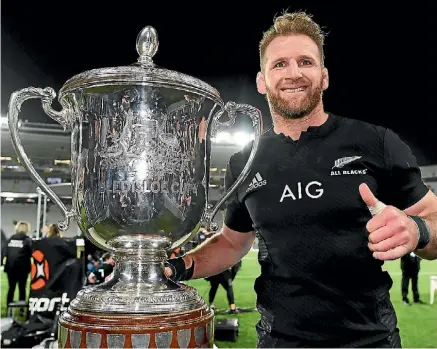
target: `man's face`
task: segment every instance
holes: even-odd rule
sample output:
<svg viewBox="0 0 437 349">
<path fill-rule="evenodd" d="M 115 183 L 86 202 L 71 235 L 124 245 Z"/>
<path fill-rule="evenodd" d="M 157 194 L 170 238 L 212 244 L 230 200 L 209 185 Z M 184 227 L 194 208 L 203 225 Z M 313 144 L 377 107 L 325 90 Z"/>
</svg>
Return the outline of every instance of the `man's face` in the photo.
<svg viewBox="0 0 437 349">
<path fill-rule="evenodd" d="M 305 35 L 289 35 L 276 37 L 268 46 L 265 52 L 264 61 L 264 73 L 258 73 L 257 80 L 258 91 L 262 94 L 266 94 L 272 112 L 276 113 L 287 119 L 296 119 L 304 117 L 313 111 L 317 105 L 321 104 L 323 91 L 328 87 L 328 74 L 326 68 L 322 68 L 320 53 L 316 44 L 312 39 Z"/>
</svg>

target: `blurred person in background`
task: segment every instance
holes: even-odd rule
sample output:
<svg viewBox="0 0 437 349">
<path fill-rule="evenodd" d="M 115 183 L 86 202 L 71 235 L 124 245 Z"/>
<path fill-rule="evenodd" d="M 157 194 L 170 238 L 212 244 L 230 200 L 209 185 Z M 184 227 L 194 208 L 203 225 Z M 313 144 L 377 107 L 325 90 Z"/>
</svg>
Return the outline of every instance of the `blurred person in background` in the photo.
<svg viewBox="0 0 437 349">
<path fill-rule="evenodd" d="M 235 304 L 235 299 L 233 287 L 233 281 L 238 271 L 241 267 L 241 260 L 236 265 L 218 274 L 205 278 L 205 280 L 209 281 L 211 286 L 209 293 L 209 303 L 211 308 L 215 309 L 214 301 L 219 285 L 223 287 L 226 292 L 227 299 L 231 314 L 240 313 Z"/>
<path fill-rule="evenodd" d="M 87 276 L 92 272 L 95 270 L 97 270 L 100 265 L 99 259 L 93 255 L 91 254 L 89 254 L 87 258 L 87 273 L 86 271 Z"/>
<path fill-rule="evenodd" d="M 40 235 L 38 236 L 43 237 L 47 237 L 50 231 L 50 227 L 46 225 L 42 226 L 40 230 Z"/>
<path fill-rule="evenodd" d="M 53 224 L 48 227 L 48 231 L 46 237 L 43 238 L 49 249 L 57 252 L 55 256 L 52 257 L 52 263 L 60 264 L 63 263 L 69 259 L 77 258 L 77 249 L 76 245 L 71 243 L 62 237 L 60 230 L 56 224 Z"/>
<path fill-rule="evenodd" d="M 15 233 L 7 240 L 7 244 L 5 250 L 5 256 L 6 260 L 4 268 L 4 272 L 7 274 L 9 286 L 7 294 L 7 304 L 13 302 L 16 286 L 18 283 L 19 293 L 19 301 L 26 301 L 26 286 L 29 273 L 31 269 L 32 242 L 28 234 L 30 230 L 30 225 L 28 222 L 20 221 L 15 225 Z"/>
<path fill-rule="evenodd" d="M 216 294 L 220 285 L 223 287 L 226 292 L 229 307 L 231 313 L 236 313 L 238 312 L 237 308 L 235 304 L 235 297 L 233 289 L 233 281 L 235 277 L 237 272 L 241 266 L 241 261 L 234 266 L 223 271 L 222 272 L 205 278 L 206 281 L 210 282 L 209 299 L 209 303 L 211 308 L 215 308 L 214 302 Z M 214 236 L 214 232 L 210 232 L 203 227 L 201 227 L 197 235 L 198 243 L 199 245 L 203 243 L 208 239 Z"/>
<path fill-rule="evenodd" d="M 53 237 L 57 237 L 62 238 L 59 228 L 54 224 L 50 225 L 52 226 L 46 227 L 48 226 L 44 226 L 41 228 L 41 232 L 45 233 L 47 238 Z"/>
<path fill-rule="evenodd" d="M 89 274 L 88 279 L 89 284 L 99 284 L 105 282 L 111 275 L 114 269 L 115 262 L 113 258 L 113 256 L 111 252 L 107 252 L 103 254 L 102 258 L 102 262 L 98 269 L 94 271 Z"/>
<path fill-rule="evenodd" d="M 4 258 L 6 254 L 7 242 L 7 240 L 5 232 L 1 228 L 1 257 L 0 262 L 2 267 L 4 263 Z"/>
<path fill-rule="evenodd" d="M 413 252 L 409 254 L 404 255 L 401 259 L 402 281 L 401 287 L 402 297 L 404 305 L 411 305 L 408 296 L 410 279 L 412 284 L 413 299 L 414 303 L 420 304 L 424 304 L 424 302 L 420 300 L 420 297 L 418 289 L 418 279 L 420 268 L 420 260 L 422 259 Z"/>
</svg>

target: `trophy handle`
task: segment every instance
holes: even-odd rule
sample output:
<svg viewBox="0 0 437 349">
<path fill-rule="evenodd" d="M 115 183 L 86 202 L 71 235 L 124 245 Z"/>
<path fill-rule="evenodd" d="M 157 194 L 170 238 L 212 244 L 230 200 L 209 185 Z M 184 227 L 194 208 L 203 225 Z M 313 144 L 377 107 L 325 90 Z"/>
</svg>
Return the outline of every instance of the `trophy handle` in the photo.
<svg viewBox="0 0 437 349">
<path fill-rule="evenodd" d="M 211 210 L 208 205 L 205 212 L 204 221 L 207 230 L 212 230 L 214 231 L 218 229 L 218 225 L 212 221 L 221 206 L 247 177 L 252 166 L 252 164 L 258 149 L 260 137 L 263 129 L 262 116 L 260 110 L 250 105 L 244 104 L 237 104 L 234 102 L 227 102 L 225 107 L 218 111 L 213 118 L 210 124 L 211 130 L 211 136 L 213 137 L 220 131 L 230 127 L 234 124 L 237 117 L 237 113 L 245 114 L 249 116 L 252 122 L 254 129 L 255 135 L 250 155 L 244 168 L 236 180 L 224 195 Z M 228 113 L 229 118 L 226 122 L 221 122 L 220 119 L 225 111 Z M 210 176 L 208 172 L 206 176 Z"/>
<path fill-rule="evenodd" d="M 71 131 L 72 128 L 67 116 L 66 110 L 59 111 L 55 111 L 51 106 L 53 100 L 56 96 L 55 92 L 52 88 L 48 87 L 44 89 L 31 87 L 15 91 L 11 96 L 8 108 L 8 121 L 12 142 L 16 153 L 21 163 L 27 170 L 34 181 L 38 184 L 41 189 L 53 202 L 59 206 L 66 220 L 57 223 L 60 230 L 64 231 L 68 229 L 70 220 L 74 215 L 73 210 L 69 211 L 60 199 L 44 181 L 32 165 L 22 145 L 18 132 L 18 115 L 21 109 L 21 105 L 28 99 L 41 98 L 42 102 L 42 106 L 47 115 L 62 125 L 65 130 Z"/>
</svg>

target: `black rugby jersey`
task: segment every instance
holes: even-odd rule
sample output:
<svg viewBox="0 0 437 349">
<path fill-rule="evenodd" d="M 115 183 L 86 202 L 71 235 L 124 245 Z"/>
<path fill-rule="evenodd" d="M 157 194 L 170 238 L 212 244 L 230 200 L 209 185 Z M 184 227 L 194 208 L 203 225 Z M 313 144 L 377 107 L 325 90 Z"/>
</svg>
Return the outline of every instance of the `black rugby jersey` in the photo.
<svg viewBox="0 0 437 349">
<path fill-rule="evenodd" d="M 408 146 L 391 130 L 356 120 L 340 117 L 330 113 L 328 119 L 322 126 L 310 127 L 297 141 L 269 130 L 261 138 L 258 152 L 249 175 L 227 203 L 225 223 L 229 228 L 241 232 L 256 231 L 259 239 L 259 259 L 261 274 L 256 280 L 257 305 L 263 317 L 263 330 L 281 333 L 294 338 L 324 343 L 332 341 L 336 345 L 360 345 L 384 338 L 396 329 L 396 317 L 388 295 L 393 280 L 381 269 L 383 262 L 373 258 L 368 246 L 368 235 L 366 224 L 371 216 L 359 193 L 359 184 L 366 183 L 378 199 L 403 210 L 419 201 L 428 192 L 415 159 Z M 252 143 L 231 157 L 226 173 L 226 187 L 229 188 L 241 172 L 249 156 Z"/>
<path fill-rule="evenodd" d="M 94 272 L 94 274 L 96 277 L 96 283 L 101 283 L 105 282 L 106 278 L 113 272 L 114 268 L 115 267 L 111 264 L 106 263 L 102 263 L 100 267 Z"/>
</svg>

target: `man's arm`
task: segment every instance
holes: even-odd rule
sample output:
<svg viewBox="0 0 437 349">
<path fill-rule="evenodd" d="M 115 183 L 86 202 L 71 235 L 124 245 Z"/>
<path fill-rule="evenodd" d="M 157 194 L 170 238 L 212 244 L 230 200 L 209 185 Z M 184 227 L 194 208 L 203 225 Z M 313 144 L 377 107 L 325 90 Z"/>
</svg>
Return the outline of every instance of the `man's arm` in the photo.
<svg viewBox="0 0 437 349">
<path fill-rule="evenodd" d="M 425 248 L 414 251 L 417 255 L 424 259 L 431 260 L 437 259 L 437 196 L 433 192 L 429 191 L 422 199 L 415 204 L 408 208 L 403 211 L 408 215 L 421 217 L 425 222 L 430 233 L 430 241 Z"/>
<path fill-rule="evenodd" d="M 208 239 L 196 248 L 188 252 L 184 257 L 185 266 L 189 269 L 194 259 L 194 270 L 192 279 L 203 278 L 217 274 L 237 264 L 249 251 L 255 239 L 255 232 L 242 233 L 235 231 L 224 225 L 221 232 Z"/>
<path fill-rule="evenodd" d="M 384 166 L 378 177 L 378 197 L 384 204 L 392 206 L 381 218 L 375 219 L 371 226 L 376 227 L 375 223 L 383 224 L 381 234 L 375 234 L 378 242 L 372 246 L 378 256 L 393 257 L 398 256 L 400 252 L 406 249 L 408 253 L 413 251 L 423 258 L 429 260 L 437 258 L 436 228 L 437 200 L 435 194 L 430 191 L 423 181 L 421 171 L 416 159 L 409 146 L 393 131 L 386 129 L 383 134 L 384 156 L 383 162 Z M 429 230 L 430 242 L 418 251 L 417 246 L 419 236 L 426 237 Z M 390 225 L 394 237 L 387 239 L 386 233 L 389 229 L 386 225 Z M 422 243 L 428 239 L 421 239 Z M 418 235 L 419 231 L 423 233 Z M 413 216 L 413 218 L 406 217 Z"/>
</svg>

